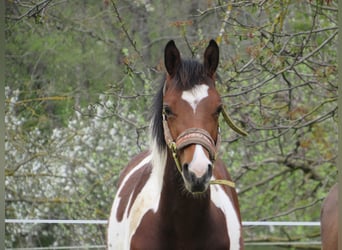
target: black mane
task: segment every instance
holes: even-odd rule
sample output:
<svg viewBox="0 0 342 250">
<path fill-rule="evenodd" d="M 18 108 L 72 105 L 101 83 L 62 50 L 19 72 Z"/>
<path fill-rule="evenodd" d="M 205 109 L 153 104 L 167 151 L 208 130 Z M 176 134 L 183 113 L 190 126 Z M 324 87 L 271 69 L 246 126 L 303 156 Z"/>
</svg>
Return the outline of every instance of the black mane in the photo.
<svg viewBox="0 0 342 250">
<path fill-rule="evenodd" d="M 190 89 L 194 87 L 195 85 L 207 82 L 207 75 L 202 64 L 197 61 L 193 60 L 182 60 L 181 65 L 178 70 L 173 79 L 176 85 L 175 87 L 181 91 Z M 166 144 L 164 137 L 164 133 L 162 121 L 163 95 L 163 91 L 166 77 L 164 76 L 157 93 L 154 98 L 152 106 L 152 113 L 151 122 L 152 132 L 151 136 L 156 139 L 160 151 L 161 150 L 165 150 Z"/>
</svg>

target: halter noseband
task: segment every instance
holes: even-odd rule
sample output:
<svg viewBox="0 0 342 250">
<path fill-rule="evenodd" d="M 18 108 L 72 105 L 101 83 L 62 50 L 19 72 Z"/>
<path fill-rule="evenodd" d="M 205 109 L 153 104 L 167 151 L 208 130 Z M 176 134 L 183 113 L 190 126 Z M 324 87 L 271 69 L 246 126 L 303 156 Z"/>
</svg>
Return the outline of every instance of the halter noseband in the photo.
<svg viewBox="0 0 342 250">
<path fill-rule="evenodd" d="M 175 159 L 176 164 L 179 171 L 181 172 L 181 167 L 177 155 L 177 151 L 181 150 L 186 147 L 192 144 L 198 144 L 204 147 L 208 151 L 210 160 L 213 162 L 216 160 L 217 150 L 218 143 L 215 142 L 207 131 L 203 129 L 199 128 L 189 128 L 184 131 L 177 137 L 175 141 L 172 137 L 169 127 L 167 123 L 166 116 L 167 115 L 163 114 L 163 122 L 164 134 L 165 140 L 168 146 L 171 150 Z M 218 140 L 219 142 L 219 135 Z"/>
<path fill-rule="evenodd" d="M 199 128 L 191 128 L 187 129 L 177 137 L 176 142 L 176 146 L 178 150 L 180 150 L 192 144 L 197 144 L 201 145 L 208 151 L 209 155 L 209 157 L 212 162 L 216 160 L 217 146 L 216 144 L 210 135 L 206 130 Z"/>
</svg>

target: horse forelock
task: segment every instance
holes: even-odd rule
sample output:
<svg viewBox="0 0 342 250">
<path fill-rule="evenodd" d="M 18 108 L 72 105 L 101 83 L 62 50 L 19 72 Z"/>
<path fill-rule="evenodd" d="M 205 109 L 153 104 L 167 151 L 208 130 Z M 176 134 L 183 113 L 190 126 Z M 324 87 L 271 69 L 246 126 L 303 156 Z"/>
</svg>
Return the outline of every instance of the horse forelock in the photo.
<svg viewBox="0 0 342 250">
<path fill-rule="evenodd" d="M 177 88 L 181 90 L 188 90 L 192 88 L 196 85 L 198 84 L 205 83 L 207 75 L 202 64 L 197 61 L 193 60 L 182 60 L 181 64 L 179 68 L 174 77 L 174 81 L 176 85 Z"/>
</svg>

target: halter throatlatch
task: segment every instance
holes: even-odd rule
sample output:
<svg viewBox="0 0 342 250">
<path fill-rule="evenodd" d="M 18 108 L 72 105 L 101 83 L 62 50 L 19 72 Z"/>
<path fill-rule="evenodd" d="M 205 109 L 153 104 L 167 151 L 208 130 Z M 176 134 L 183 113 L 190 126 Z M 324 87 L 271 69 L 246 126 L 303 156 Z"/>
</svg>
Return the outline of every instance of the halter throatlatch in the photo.
<svg viewBox="0 0 342 250">
<path fill-rule="evenodd" d="M 163 114 L 163 122 L 164 134 L 165 140 L 167 145 L 171 151 L 178 170 L 182 175 L 182 170 L 177 154 L 178 151 L 192 144 L 198 144 L 204 147 L 208 151 L 211 162 L 214 163 L 217 157 L 218 148 L 220 143 L 220 132 L 218 135 L 216 143 L 207 131 L 203 129 L 199 128 L 191 128 L 187 129 L 178 136 L 175 141 L 172 137 L 166 118 L 165 114 Z M 235 183 L 228 180 L 220 179 L 218 180 L 212 180 L 208 183 L 213 184 L 220 184 L 229 186 L 235 188 Z"/>
</svg>

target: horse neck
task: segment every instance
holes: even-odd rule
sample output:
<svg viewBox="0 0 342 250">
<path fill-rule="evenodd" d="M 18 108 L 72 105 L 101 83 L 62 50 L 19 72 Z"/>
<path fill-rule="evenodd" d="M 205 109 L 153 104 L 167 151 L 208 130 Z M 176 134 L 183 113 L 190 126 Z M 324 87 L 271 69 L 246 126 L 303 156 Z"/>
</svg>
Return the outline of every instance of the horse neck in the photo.
<svg viewBox="0 0 342 250">
<path fill-rule="evenodd" d="M 162 190 L 160 207 L 167 213 L 173 212 L 176 213 L 179 219 L 183 219 L 180 215 L 188 216 L 193 214 L 195 218 L 196 212 L 202 216 L 207 211 L 209 211 L 210 201 L 210 192 L 208 188 L 207 192 L 199 197 L 195 197 L 186 190 L 185 189 L 183 180 L 177 168 L 174 160 L 170 152 L 168 151 L 165 166 L 163 181 L 163 186 Z"/>
</svg>

